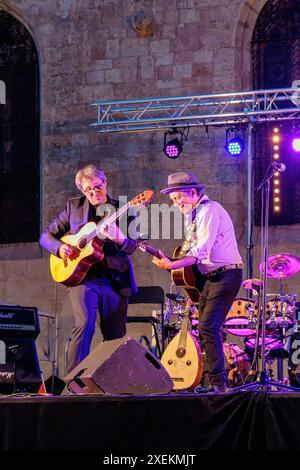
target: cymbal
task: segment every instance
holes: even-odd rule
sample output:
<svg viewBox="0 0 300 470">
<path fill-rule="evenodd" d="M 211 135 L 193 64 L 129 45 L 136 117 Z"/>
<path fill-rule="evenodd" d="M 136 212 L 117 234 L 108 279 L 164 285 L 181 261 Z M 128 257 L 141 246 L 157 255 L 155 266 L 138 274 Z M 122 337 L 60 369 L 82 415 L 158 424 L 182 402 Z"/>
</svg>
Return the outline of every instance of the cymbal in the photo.
<svg viewBox="0 0 300 470">
<path fill-rule="evenodd" d="M 262 287 L 263 283 L 260 279 L 254 278 L 249 278 L 251 279 L 247 279 L 242 282 L 242 287 L 246 288 L 244 289 L 254 290 L 258 290 Z"/>
<path fill-rule="evenodd" d="M 267 262 L 267 275 L 269 278 L 280 279 L 284 279 L 290 277 L 299 272 L 300 268 L 300 260 L 298 257 L 291 255 L 287 253 L 280 253 L 280 254 L 269 256 Z M 263 263 L 260 263 L 259 269 L 263 274 L 264 268 Z"/>
<path fill-rule="evenodd" d="M 186 302 L 186 298 L 180 295 L 172 294 L 173 293 L 168 293 L 167 292 L 166 297 L 173 301 L 177 303 L 180 303 L 185 304 Z"/>
</svg>

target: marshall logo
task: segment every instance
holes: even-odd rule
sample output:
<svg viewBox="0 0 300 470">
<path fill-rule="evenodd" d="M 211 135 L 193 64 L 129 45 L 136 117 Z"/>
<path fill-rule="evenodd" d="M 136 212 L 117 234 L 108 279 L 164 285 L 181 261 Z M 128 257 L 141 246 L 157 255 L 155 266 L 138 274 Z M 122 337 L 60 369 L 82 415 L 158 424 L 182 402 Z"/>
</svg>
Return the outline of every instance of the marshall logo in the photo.
<svg viewBox="0 0 300 470">
<path fill-rule="evenodd" d="M 38 311 L 37 307 L 14 306 L 10 305 L 0 305 L 0 337 L 8 337 L 13 336 L 24 337 L 28 338 L 37 337 L 40 331 Z"/>
<path fill-rule="evenodd" d="M 13 318 L 15 314 L 12 312 L 5 313 L 1 312 L 0 313 L 0 318 L 5 318 L 9 319 Z"/>
</svg>

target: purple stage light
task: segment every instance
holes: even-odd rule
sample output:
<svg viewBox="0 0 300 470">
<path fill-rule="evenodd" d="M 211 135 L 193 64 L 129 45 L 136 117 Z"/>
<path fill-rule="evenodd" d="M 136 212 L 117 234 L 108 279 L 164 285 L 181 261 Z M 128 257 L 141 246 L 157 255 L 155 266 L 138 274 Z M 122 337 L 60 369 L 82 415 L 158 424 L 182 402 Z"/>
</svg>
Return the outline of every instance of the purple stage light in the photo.
<svg viewBox="0 0 300 470">
<path fill-rule="evenodd" d="M 182 151 L 182 145 L 179 141 L 178 139 L 174 139 L 165 144 L 163 150 L 165 154 L 168 158 L 174 159 L 178 158 L 180 154 Z"/>
</svg>

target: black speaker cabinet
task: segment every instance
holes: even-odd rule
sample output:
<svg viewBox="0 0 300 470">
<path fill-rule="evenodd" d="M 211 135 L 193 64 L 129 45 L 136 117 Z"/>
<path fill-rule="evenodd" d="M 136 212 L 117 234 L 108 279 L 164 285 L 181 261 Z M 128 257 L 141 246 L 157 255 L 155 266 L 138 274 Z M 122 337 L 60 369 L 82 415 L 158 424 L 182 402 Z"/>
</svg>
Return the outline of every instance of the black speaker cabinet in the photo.
<svg viewBox="0 0 300 470">
<path fill-rule="evenodd" d="M 67 384 L 66 390 L 70 393 L 82 394 L 144 394 L 169 393 L 173 387 L 173 382 L 168 373 L 159 360 L 143 346 L 128 336 L 126 336 L 120 339 L 108 341 L 101 343 L 75 368 L 63 379 Z"/>
<path fill-rule="evenodd" d="M 300 364 L 299 364 L 296 369 L 295 372 L 295 376 L 298 383 L 299 385 L 300 383 Z"/>
<path fill-rule="evenodd" d="M 42 381 L 41 378 L 41 373 L 34 339 L 6 338 L 0 338 L 0 394 L 8 394 L 18 392 L 27 392 L 36 393 Z"/>
</svg>

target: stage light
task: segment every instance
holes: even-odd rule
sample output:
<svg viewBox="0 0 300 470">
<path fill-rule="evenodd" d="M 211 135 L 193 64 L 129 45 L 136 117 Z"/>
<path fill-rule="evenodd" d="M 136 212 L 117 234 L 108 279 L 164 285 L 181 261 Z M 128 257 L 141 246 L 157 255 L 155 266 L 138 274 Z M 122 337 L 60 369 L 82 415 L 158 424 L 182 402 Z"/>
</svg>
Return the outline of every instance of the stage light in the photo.
<svg viewBox="0 0 300 470">
<path fill-rule="evenodd" d="M 240 156 L 243 151 L 245 147 L 244 140 L 241 138 L 236 129 L 231 129 L 231 128 L 226 130 L 226 140 L 225 149 L 229 155 L 236 157 Z"/>
<path fill-rule="evenodd" d="M 189 131 L 189 129 L 187 126 L 186 130 L 178 130 L 174 128 L 170 131 L 165 132 L 164 135 L 164 142 L 163 151 L 168 158 L 174 159 L 178 158 L 181 153 L 183 149 L 183 140 L 187 140 L 187 136 Z M 173 136 L 177 135 L 178 133 L 180 136 L 180 140 L 176 137 L 167 142 L 167 137 L 168 135 Z"/>
<path fill-rule="evenodd" d="M 182 145 L 177 138 L 174 139 L 165 144 L 163 150 L 166 156 L 172 159 L 174 159 L 178 158 L 182 151 Z"/>
<path fill-rule="evenodd" d="M 293 136 L 292 143 L 292 147 L 296 152 L 300 152 L 300 136 L 299 134 L 294 137 Z"/>
</svg>

